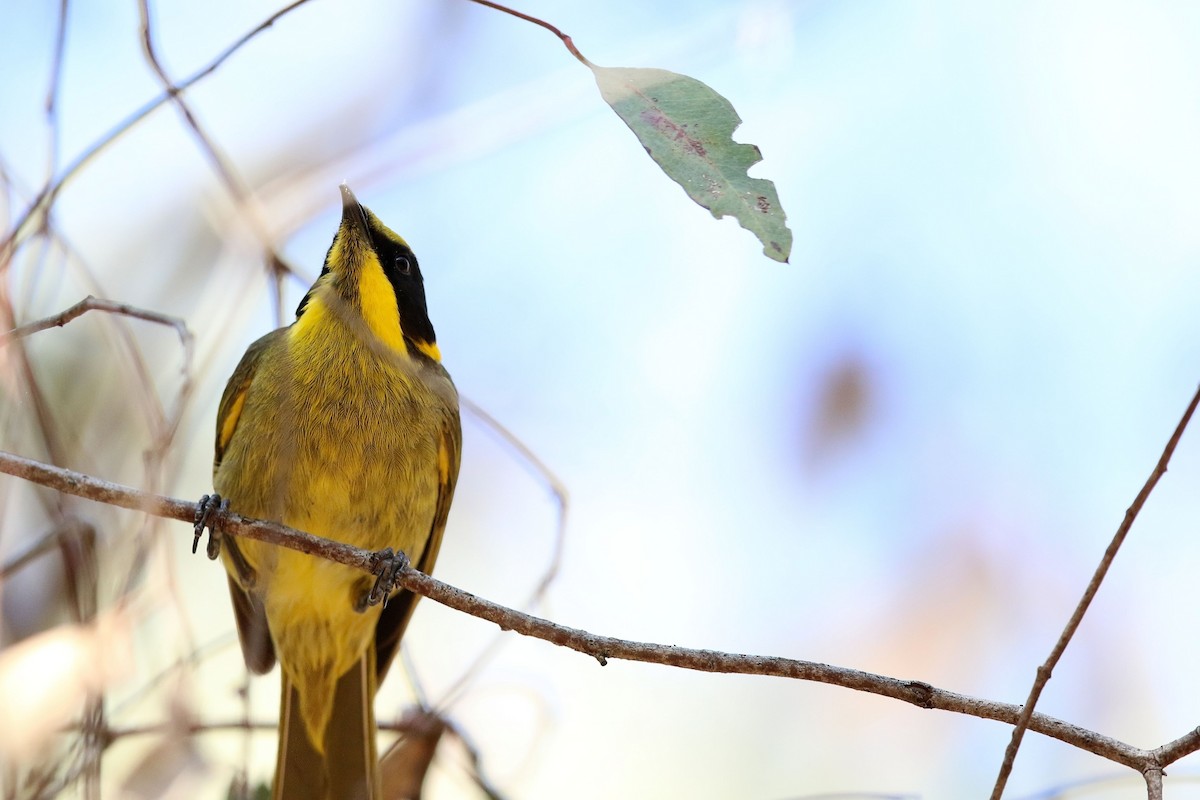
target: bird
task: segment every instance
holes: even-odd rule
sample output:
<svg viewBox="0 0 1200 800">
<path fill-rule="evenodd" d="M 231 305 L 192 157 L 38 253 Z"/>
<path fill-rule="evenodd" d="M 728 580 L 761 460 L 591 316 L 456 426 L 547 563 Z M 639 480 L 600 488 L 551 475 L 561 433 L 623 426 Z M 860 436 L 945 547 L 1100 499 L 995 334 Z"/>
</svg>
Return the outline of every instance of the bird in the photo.
<svg viewBox="0 0 1200 800">
<path fill-rule="evenodd" d="M 419 596 L 390 584 L 407 557 L 422 573 L 433 571 L 458 477 L 462 440 L 458 394 L 443 362 L 428 312 L 422 274 L 409 243 L 381 222 L 343 182 L 341 219 L 317 279 L 298 305 L 295 320 L 252 343 L 227 382 L 217 414 L 212 494 L 198 504 L 196 540 L 216 508 L 271 521 L 377 553 L 377 576 L 335 562 L 256 540 L 223 536 L 210 525 L 209 557 L 220 556 L 226 569 L 242 653 L 249 671 L 261 675 L 280 663 L 282 680 L 278 751 L 271 796 L 276 800 L 380 800 L 382 796 L 373 699 L 396 653 Z"/>
</svg>

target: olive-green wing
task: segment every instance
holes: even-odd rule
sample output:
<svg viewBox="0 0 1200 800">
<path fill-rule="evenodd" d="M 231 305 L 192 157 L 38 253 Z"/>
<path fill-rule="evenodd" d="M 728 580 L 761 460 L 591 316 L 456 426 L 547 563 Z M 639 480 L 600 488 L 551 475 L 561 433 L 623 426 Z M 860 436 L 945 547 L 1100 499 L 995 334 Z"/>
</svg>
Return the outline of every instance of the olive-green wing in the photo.
<svg viewBox="0 0 1200 800">
<path fill-rule="evenodd" d="M 439 490 L 430 533 L 423 551 L 414 563 L 417 570 L 428 574 L 432 572 L 439 552 L 457 479 L 461 454 L 461 430 L 457 407 L 452 416 L 445 421 L 439 437 L 438 464 Z M 380 684 L 398 650 L 399 644 L 420 596 L 403 589 L 388 600 L 377 624 L 375 635 L 378 680 Z"/>
<path fill-rule="evenodd" d="M 216 429 L 214 465 L 213 471 L 215 476 L 221 464 L 223 456 L 237 429 L 248 391 L 252 383 L 263 353 L 279 340 L 286 332 L 287 328 L 280 328 L 269 333 L 252 343 L 243 356 L 227 383 L 219 406 Z"/>
<path fill-rule="evenodd" d="M 215 442 L 214 477 L 219 471 L 225 451 L 236 433 L 249 390 L 263 354 L 284 335 L 286 329 L 278 329 L 262 337 L 250 345 L 226 385 L 218 411 Z M 243 655 L 247 667 L 256 674 L 267 673 L 275 664 L 275 653 L 261 599 L 245 588 L 232 573 L 228 580 Z M 244 562 L 235 539 L 226 536 L 222 542 L 235 562 Z"/>
</svg>

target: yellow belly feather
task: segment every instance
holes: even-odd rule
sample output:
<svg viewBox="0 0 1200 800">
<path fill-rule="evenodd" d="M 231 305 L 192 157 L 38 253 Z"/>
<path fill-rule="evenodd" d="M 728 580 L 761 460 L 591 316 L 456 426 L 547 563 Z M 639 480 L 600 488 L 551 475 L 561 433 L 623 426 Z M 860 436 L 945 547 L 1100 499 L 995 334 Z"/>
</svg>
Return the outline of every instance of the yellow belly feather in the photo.
<svg viewBox="0 0 1200 800">
<path fill-rule="evenodd" d="M 313 534 L 372 550 L 392 547 L 418 559 L 427 541 L 437 501 L 439 414 L 429 413 L 436 399 L 432 391 L 413 371 L 424 367 L 344 321 L 335 304 L 318 295 L 278 348 L 264 354 L 241 410 L 238 435 L 231 442 L 213 483 L 242 515 L 273 519 Z M 380 613 L 378 605 L 362 613 L 353 610 L 357 600 L 374 582 L 360 571 L 307 555 L 249 540 L 239 542 L 246 560 L 255 571 L 278 659 L 301 694 L 301 713 L 316 743 L 330 716 L 335 681 L 364 655 Z"/>
</svg>

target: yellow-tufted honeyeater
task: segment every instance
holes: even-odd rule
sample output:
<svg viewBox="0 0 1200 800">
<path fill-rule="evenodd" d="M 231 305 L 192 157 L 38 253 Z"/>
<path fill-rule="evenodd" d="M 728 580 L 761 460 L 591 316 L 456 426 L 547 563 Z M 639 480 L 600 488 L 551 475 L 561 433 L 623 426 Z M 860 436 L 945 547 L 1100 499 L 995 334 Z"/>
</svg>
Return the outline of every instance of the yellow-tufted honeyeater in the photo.
<svg viewBox="0 0 1200 800">
<path fill-rule="evenodd" d="M 200 527 L 207 509 L 223 501 L 239 515 L 266 519 L 366 549 L 407 554 L 420 571 L 431 572 L 437 557 L 459 468 L 461 437 L 458 396 L 440 359 L 417 260 L 406 242 L 383 224 L 342 185 L 343 215 L 319 277 L 300 303 L 295 322 L 252 343 L 226 385 L 217 420 L 213 496 L 201 501 Z M 265 674 L 278 659 L 282 670 L 282 693 L 274 797 L 278 800 L 379 800 L 381 796 L 373 705 L 376 691 L 398 649 L 418 597 L 404 590 L 389 594 L 393 575 L 385 562 L 379 578 L 323 559 L 251 540 L 224 538 L 222 548 L 243 654 L 250 671 Z M 209 554 L 215 557 L 220 540 L 212 540 Z"/>
</svg>

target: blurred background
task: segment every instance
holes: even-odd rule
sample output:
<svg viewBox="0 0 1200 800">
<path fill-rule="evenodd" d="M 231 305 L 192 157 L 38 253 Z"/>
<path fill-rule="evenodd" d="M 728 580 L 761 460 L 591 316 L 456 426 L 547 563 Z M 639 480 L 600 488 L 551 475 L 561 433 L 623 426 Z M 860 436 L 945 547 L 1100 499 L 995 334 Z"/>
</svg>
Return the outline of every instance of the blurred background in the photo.
<svg viewBox="0 0 1200 800">
<path fill-rule="evenodd" d="M 733 220 L 715 221 L 661 173 L 599 97 L 590 74 L 545 30 L 462 0 L 313 0 L 280 19 L 184 94 L 200 126 L 248 191 L 235 197 L 176 108 L 164 104 L 85 164 L 56 198 L 47 235 L 25 238 L 0 286 L 17 325 L 58 311 L 90 293 L 182 318 L 196 339 L 190 364 L 172 328 L 92 314 L 1 354 L 3 448 L 191 500 L 210 490 L 213 423 L 222 386 L 248 343 L 286 319 L 317 272 L 339 217 L 342 179 L 419 254 L 441 350 L 461 393 L 495 417 L 551 468 L 571 495 L 560 566 L 536 613 L 574 627 L 640 640 L 823 661 L 1019 704 L 1200 380 L 1200 78 L 1200 6 L 1185 2 L 879 3 L 688 0 L 671 4 L 523 2 L 520 9 L 559 25 L 595 63 L 682 71 L 726 95 L 745 121 L 735 138 L 758 145 L 796 236 L 790 265 L 774 264 Z M 446 715 L 480 756 L 486 778 L 507 798 L 794 798 L 827 794 L 935 798 L 987 796 L 1009 737 L 1008 727 L 821 685 L 594 660 L 423 602 L 406 639 L 407 671 L 395 670 L 379 701 L 380 720 L 395 720 L 418 695 Z M 54 494 L 0 478 L 0 565 L 82 521 L 93 528 L 80 547 L 99 564 L 87 601 L 64 548 L 3 573 L 0 640 L 9 650 L 99 612 L 104 635 L 72 663 L 35 650 L 33 678 L 5 685 L 9 731 L 55 716 L 18 700 L 69 684 L 104 688 L 107 725 L 124 733 L 107 750 L 95 797 L 221 797 L 244 768 L 252 783 L 268 779 L 273 763 L 278 674 L 246 683 L 221 567 L 190 553 L 190 529 Z M 1141 747 L 1157 747 L 1197 725 L 1195 576 L 1200 557 L 1200 431 L 1189 431 L 1038 706 L 1039 710 Z M 10 230 L 45 183 L 163 90 L 144 55 L 136 3 L 69 4 L 55 114 L 47 116 L 60 7 L 3 0 L 0 28 L 0 210 Z M 558 505 L 548 483 L 488 426 L 467 415 L 461 480 L 437 576 L 503 604 L 522 606 L 555 560 Z M 174 81 L 188 77 L 280 7 L 268 2 L 153 3 L 154 49 Z M 1138 776 L 1039 735 L 1026 737 L 1006 797 L 1129 797 L 1141 792 Z M 428 798 L 480 798 L 463 740 L 446 739 L 426 783 Z M 1192 756 L 1169 770 L 1169 797 L 1200 797 L 1200 763 Z M 61 739 L 33 754 L 10 748 L 9 762 L 66 757 Z M 266 267 L 269 247 L 298 273 L 275 284 Z"/>
</svg>

